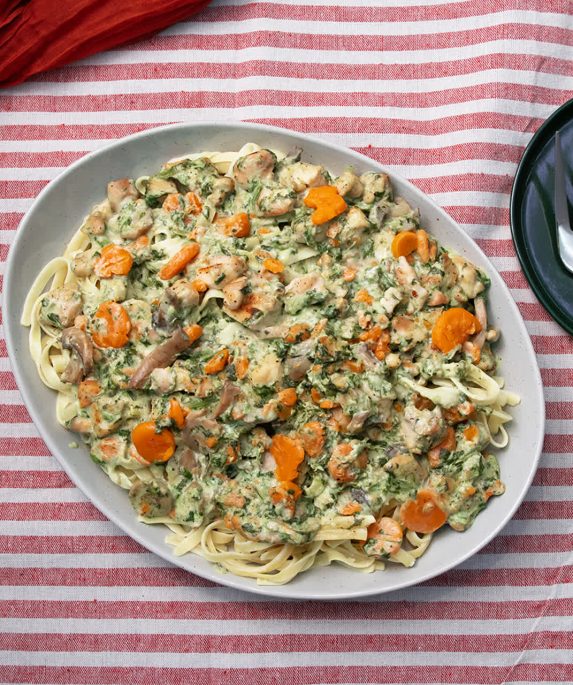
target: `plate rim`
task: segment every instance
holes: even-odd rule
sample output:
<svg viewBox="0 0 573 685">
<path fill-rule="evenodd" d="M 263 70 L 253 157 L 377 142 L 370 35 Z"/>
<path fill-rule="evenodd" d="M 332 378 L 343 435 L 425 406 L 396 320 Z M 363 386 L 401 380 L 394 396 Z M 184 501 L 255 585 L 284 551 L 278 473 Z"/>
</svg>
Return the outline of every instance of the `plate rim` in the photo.
<svg viewBox="0 0 573 685">
<path fill-rule="evenodd" d="M 153 127 L 118 139 L 83 156 L 67 167 L 38 194 L 20 222 L 6 262 L 5 281 L 2 296 L 2 305 L 5 313 L 4 330 L 9 360 L 20 393 L 26 406 L 30 407 L 29 392 L 20 372 L 18 358 L 11 322 L 20 318 L 19 311 L 15 320 L 10 299 L 5 296 L 11 291 L 12 275 L 16 268 L 13 256 L 23 238 L 23 229 L 39 203 L 50 190 L 54 182 L 63 180 L 79 166 L 93 158 L 122 146 L 125 142 L 152 136 L 159 131 L 181 129 L 198 130 L 215 126 L 227 127 L 250 131 L 290 135 L 330 149 L 338 154 L 342 153 L 376 167 L 401 183 L 415 194 L 422 194 L 440 217 L 455 228 L 469 240 L 491 270 L 498 274 L 504 295 L 520 326 L 529 358 L 533 361 L 532 370 L 535 376 L 537 393 L 540 399 L 540 431 L 536 436 L 535 455 L 529 476 L 504 517 L 478 542 L 473 545 L 466 553 L 436 570 L 430 569 L 420 577 L 411 579 L 406 576 L 392 587 L 376 589 L 369 588 L 342 592 L 327 591 L 320 594 L 299 589 L 289 584 L 282 586 L 245 584 L 246 579 L 229 573 L 221 574 L 211 564 L 205 572 L 201 569 L 188 569 L 177 564 L 177 558 L 173 556 L 171 549 L 158 549 L 141 533 L 126 529 L 124 519 L 104 500 L 96 501 L 83 490 L 80 476 L 67 469 L 67 462 L 49 433 L 30 412 L 33 422 L 52 454 L 75 485 L 103 515 L 146 549 L 181 570 L 220 585 L 244 592 L 280 599 L 284 601 L 303 600 L 328 601 L 380 596 L 418 585 L 446 573 L 471 558 L 496 537 L 513 517 L 527 494 L 539 465 L 545 432 L 545 404 L 543 398 L 543 385 L 536 354 L 522 317 L 507 285 L 489 258 L 477 244 L 446 211 L 429 196 L 398 173 L 388 171 L 377 161 L 340 143 L 336 143 L 290 129 L 264 124 L 228 121 L 185 122 Z M 287 594 L 282 588 L 293 588 Z"/>
<path fill-rule="evenodd" d="M 527 253 L 526 244 L 523 234 L 523 223 L 521 219 L 521 212 L 527 180 L 532 167 L 530 160 L 531 156 L 537 157 L 542 148 L 546 143 L 545 137 L 553 135 L 559 126 L 556 122 L 569 115 L 568 119 L 573 119 L 573 98 L 558 107 L 540 126 L 533 135 L 525 149 L 518 164 L 510 196 L 510 227 L 513 244 L 526 279 L 536 296 L 551 318 L 567 332 L 573 335 L 573 315 L 569 316 L 562 313 L 531 262 Z"/>
</svg>

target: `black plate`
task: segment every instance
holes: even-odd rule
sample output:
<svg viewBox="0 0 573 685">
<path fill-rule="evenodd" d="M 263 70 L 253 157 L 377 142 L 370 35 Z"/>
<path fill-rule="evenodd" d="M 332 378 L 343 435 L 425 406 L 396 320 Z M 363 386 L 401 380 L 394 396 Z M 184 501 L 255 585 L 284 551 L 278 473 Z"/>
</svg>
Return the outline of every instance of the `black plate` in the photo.
<svg viewBox="0 0 573 685">
<path fill-rule="evenodd" d="M 561 130 L 561 138 L 567 182 L 567 192 L 569 199 L 573 198 L 573 100 L 570 100 L 554 112 L 536 132 L 526 149 L 518 167 L 511 194 L 511 228 L 513 240 L 522 268 L 529 283 L 540 301 L 552 317 L 569 333 L 573 333 L 573 275 L 565 269 L 558 255 L 557 236 L 553 206 L 554 180 L 554 135 L 557 130 Z"/>
</svg>

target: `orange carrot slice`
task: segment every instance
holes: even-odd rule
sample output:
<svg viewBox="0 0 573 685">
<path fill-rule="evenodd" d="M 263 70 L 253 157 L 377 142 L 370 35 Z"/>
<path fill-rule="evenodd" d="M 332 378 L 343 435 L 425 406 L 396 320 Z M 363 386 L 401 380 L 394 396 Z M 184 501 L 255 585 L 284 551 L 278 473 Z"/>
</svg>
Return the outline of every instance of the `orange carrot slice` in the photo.
<svg viewBox="0 0 573 685">
<path fill-rule="evenodd" d="M 163 280 L 168 280 L 179 274 L 191 262 L 196 258 L 200 250 L 198 243 L 191 243 L 184 246 L 176 253 L 171 258 L 161 269 L 157 275 Z"/>
<path fill-rule="evenodd" d="M 166 211 L 171 212 L 181 209 L 180 195 L 173 193 L 167 195 L 164 200 L 162 204 L 162 209 Z"/>
<path fill-rule="evenodd" d="M 272 440 L 270 451 L 276 462 L 276 468 L 275 473 L 278 481 L 294 481 L 298 474 L 298 468 L 304 458 L 304 450 L 299 440 L 297 440 L 283 434 L 276 434 Z"/>
<path fill-rule="evenodd" d="M 357 272 L 355 268 L 347 266 L 344 270 L 342 276 L 344 281 L 347 282 L 351 282 L 355 279 L 356 275 Z"/>
<path fill-rule="evenodd" d="M 300 431 L 300 440 L 304 450 L 309 457 L 316 457 L 321 453 L 325 442 L 323 425 L 316 421 L 312 421 L 303 425 Z"/>
<path fill-rule="evenodd" d="M 216 353 L 206 364 L 204 368 L 205 373 L 210 374 L 214 374 L 218 373 L 223 370 L 226 366 L 228 362 L 230 354 L 228 349 L 224 348 Z"/>
<path fill-rule="evenodd" d="M 286 388 L 278 393 L 278 398 L 280 403 L 288 407 L 292 407 L 296 404 L 298 399 L 296 391 L 294 388 Z"/>
<path fill-rule="evenodd" d="M 147 421 L 137 425 L 132 431 L 131 437 L 134 445 L 138 453 L 147 461 L 152 463 L 159 462 L 164 462 L 171 458 L 175 451 L 175 440 L 172 432 L 165 428 L 158 431 L 156 421 Z"/>
<path fill-rule="evenodd" d="M 230 237 L 240 238 L 249 236 L 251 227 L 249 217 L 246 213 L 242 212 L 229 217 L 225 217 L 220 221 L 220 225 L 224 234 Z"/>
<path fill-rule="evenodd" d="M 318 186 L 310 189 L 304 200 L 304 204 L 308 207 L 315 209 L 311 217 L 311 222 L 317 226 L 331 220 L 342 213 L 347 209 L 347 205 L 335 186 Z"/>
<path fill-rule="evenodd" d="M 370 294 L 366 289 L 360 289 L 356 294 L 354 301 L 364 303 L 370 305 L 373 303 L 373 298 Z"/>
<path fill-rule="evenodd" d="M 448 353 L 458 345 L 462 344 L 472 335 L 481 331 L 481 325 L 479 321 L 475 316 L 465 309 L 456 307 L 444 311 L 437 320 L 432 330 L 432 341 L 433 345 L 444 353 Z"/>
<path fill-rule="evenodd" d="M 464 429 L 463 434 L 466 439 L 470 442 L 475 442 L 479 435 L 479 431 L 476 425 L 475 424 L 469 425 Z"/>
<path fill-rule="evenodd" d="M 424 489 L 417 492 L 416 500 L 408 500 L 400 507 L 400 519 L 405 527 L 415 532 L 424 534 L 431 533 L 435 531 L 445 524 L 447 516 L 443 509 L 439 506 L 435 493 L 428 489 Z"/>
<path fill-rule="evenodd" d="M 193 324 L 182 328 L 191 341 L 192 344 L 197 341 L 201 336 L 203 332 L 203 328 L 198 324 Z"/>
<path fill-rule="evenodd" d="M 203 207 L 202 203 L 200 199 L 196 194 L 192 192 L 188 192 L 185 196 L 187 203 L 187 213 L 196 215 L 200 213 Z"/>
<path fill-rule="evenodd" d="M 104 348 L 120 348 L 127 344 L 131 327 L 131 322 L 125 309 L 119 303 L 112 301 L 106 301 L 101 304 L 94 315 L 91 330 L 92 339 L 97 346 Z"/>
<path fill-rule="evenodd" d="M 111 278 L 114 276 L 120 276 L 127 275 L 131 269 L 133 264 L 133 257 L 129 251 L 114 244 L 109 244 L 102 249 L 100 257 L 96 261 L 94 267 L 95 274 L 101 278 Z"/>
<path fill-rule="evenodd" d="M 263 268 L 271 273 L 278 274 L 283 272 L 285 267 L 283 263 L 279 260 L 274 258 L 266 258 L 263 262 Z"/>
<path fill-rule="evenodd" d="M 401 256 L 407 256 L 416 250 L 418 246 L 418 239 L 416 233 L 412 231 L 403 231 L 396 234 L 392 242 L 391 247 L 392 254 L 395 258 L 399 258 Z"/>
<path fill-rule="evenodd" d="M 185 416 L 186 412 L 178 401 L 174 398 L 170 398 L 168 416 L 175 424 L 179 429 L 183 429 L 185 425 Z"/>
</svg>

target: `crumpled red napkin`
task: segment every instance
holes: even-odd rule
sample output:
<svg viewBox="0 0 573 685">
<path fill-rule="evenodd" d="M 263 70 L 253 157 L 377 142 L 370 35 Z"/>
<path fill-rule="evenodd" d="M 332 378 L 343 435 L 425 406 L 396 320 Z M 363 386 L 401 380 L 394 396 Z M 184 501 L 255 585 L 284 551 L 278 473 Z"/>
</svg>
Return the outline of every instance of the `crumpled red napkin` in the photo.
<svg viewBox="0 0 573 685">
<path fill-rule="evenodd" d="M 21 83 L 34 74 L 56 67 L 149 35 L 189 17 L 208 4 L 209 0 L 0 0 L 0 87 Z"/>
</svg>

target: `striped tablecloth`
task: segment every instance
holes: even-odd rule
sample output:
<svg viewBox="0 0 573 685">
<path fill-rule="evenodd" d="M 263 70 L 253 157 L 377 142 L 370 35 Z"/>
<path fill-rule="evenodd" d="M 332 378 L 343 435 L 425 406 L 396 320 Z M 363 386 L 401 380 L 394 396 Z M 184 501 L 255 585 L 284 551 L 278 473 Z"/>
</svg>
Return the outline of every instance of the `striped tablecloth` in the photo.
<svg viewBox="0 0 573 685">
<path fill-rule="evenodd" d="M 19 223 L 37 193 L 68 164 L 113 139 L 166 122 L 210 120 L 248 120 L 284 126 L 353 147 L 408 178 L 442 205 L 485 250 L 512 290 L 532 337 L 545 383 L 547 434 L 541 465 L 526 500 L 502 534 L 472 560 L 424 585 L 366 601 L 341 603 L 285 603 L 242 594 L 189 575 L 146 552 L 102 516 L 71 483 L 39 437 L 15 387 L 3 339 L 0 375 L 0 682 L 5 683 L 243 683 L 247 685 L 331 683 L 488 683 L 573 682 L 573 571 L 573 339 L 552 322 L 530 291 L 516 260 L 508 225 L 509 194 L 516 165 L 532 133 L 557 106 L 573 96 L 573 3 L 566 0 L 424 0 L 306 0 L 303 6 L 285 0 L 218 0 L 189 23 L 179 24 L 155 37 L 48 74 L 0 94 L 0 257 L 3 263 Z"/>
</svg>

